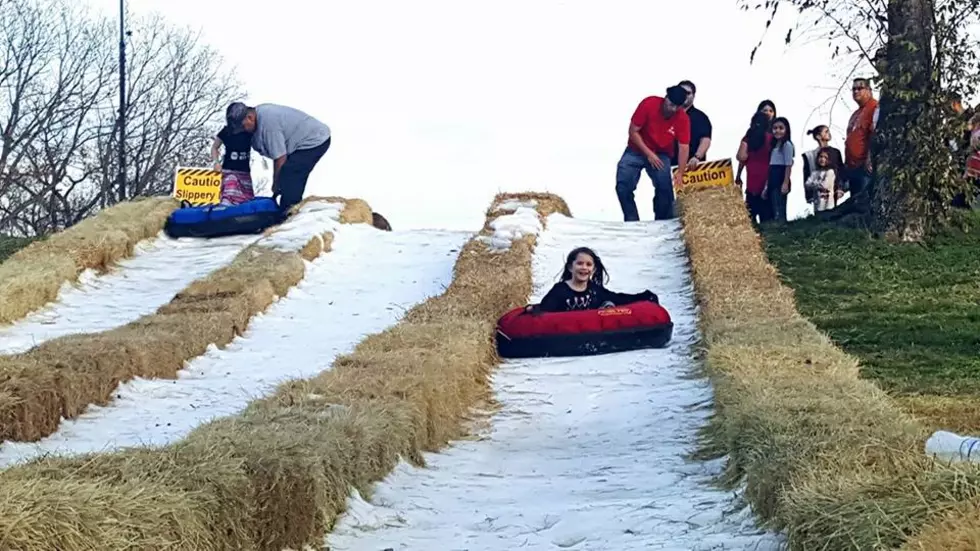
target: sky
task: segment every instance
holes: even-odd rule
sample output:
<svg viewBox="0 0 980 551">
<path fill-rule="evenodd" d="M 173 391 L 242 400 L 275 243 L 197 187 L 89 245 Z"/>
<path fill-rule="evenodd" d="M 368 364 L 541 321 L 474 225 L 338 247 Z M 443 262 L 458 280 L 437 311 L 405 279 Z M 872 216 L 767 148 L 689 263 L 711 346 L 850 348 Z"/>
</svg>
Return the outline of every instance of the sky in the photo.
<svg viewBox="0 0 980 551">
<path fill-rule="evenodd" d="M 804 131 L 820 123 L 831 124 L 834 145 L 843 150 L 844 123 L 855 108 L 847 86 L 830 109 L 842 80 L 825 40 L 784 46 L 782 38 L 793 17 L 780 17 L 751 66 L 748 55 L 763 34 L 765 18 L 760 12 L 739 11 L 736 0 L 496 0 L 490 3 L 467 0 L 277 0 L 273 3 L 223 0 L 126 0 L 131 13 L 160 13 L 174 23 L 202 31 L 202 39 L 220 52 L 245 86 L 248 104 L 275 102 L 304 110 L 332 127 L 333 144 L 310 177 L 307 193 L 363 198 L 397 229 L 432 228 L 478 230 L 493 195 L 500 191 L 551 191 L 564 197 L 575 217 L 622 220 L 614 189 L 616 165 L 626 144 L 629 118 L 639 101 L 687 78 L 697 85 L 696 105 L 710 117 L 715 130 L 708 160 L 733 158 L 752 114 L 760 100 L 771 99 L 790 122 L 797 152 L 788 207 L 790 219 L 810 212 L 803 199 L 801 153 L 817 145 Z M 642 219 L 652 219 L 652 184 L 644 174 L 635 195 Z M 93 7 L 115 15 L 120 5 L 114 0 L 87 0 Z"/>
</svg>

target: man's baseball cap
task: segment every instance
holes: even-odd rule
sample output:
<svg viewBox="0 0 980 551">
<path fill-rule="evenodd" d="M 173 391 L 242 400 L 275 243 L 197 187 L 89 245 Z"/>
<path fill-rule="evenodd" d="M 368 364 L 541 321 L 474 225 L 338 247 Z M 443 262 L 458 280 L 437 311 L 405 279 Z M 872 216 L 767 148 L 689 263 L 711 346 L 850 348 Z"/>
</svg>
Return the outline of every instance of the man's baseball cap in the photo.
<svg viewBox="0 0 980 551">
<path fill-rule="evenodd" d="M 234 131 L 239 131 L 243 130 L 243 123 L 246 117 L 249 108 L 242 102 L 232 102 L 226 110 L 226 122 L 230 129 Z"/>
<path fill-rule="evenodd" d="M 682 87 L 678 85 L 669 87 L 666 91 L 667 98 L 672 103 L 679 106 L 684 104 L 686 100 L 687 96 L 687 91 Z"/>
</svg>

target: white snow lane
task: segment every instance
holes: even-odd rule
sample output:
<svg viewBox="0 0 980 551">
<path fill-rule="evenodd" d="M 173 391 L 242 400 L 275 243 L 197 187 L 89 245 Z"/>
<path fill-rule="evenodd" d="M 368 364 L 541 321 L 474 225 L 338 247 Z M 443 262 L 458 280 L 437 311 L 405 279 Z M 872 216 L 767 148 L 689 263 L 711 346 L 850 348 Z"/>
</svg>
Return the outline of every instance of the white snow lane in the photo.
<svg viewBox="0 0 980 551">
<path fill-rule="evenodd" d="M 556 282 L 567 253 L 578 245 L 594 247 L 609 271 L 609 289 L 625 292 L 655 291 L 676 322 L 673 339 L 667 348 L 587 357 L 505 361 L 495 373 L 493 387 L 501 406 L 474 440 L 458 441 L 441 453 L 425 455 L 429 467 L 420 470 L 404 462 L 374 489 L 371 504 L 354 492 L 326 545 L 333 550 L 508 550 L 513 549 L 634 550 L 777 549 L 781 540 L 756 528 L 748 508 L 731 514 L 736 497 L 709 485 L 710 476 L 721 471 L 724 461 L 694 462 L 684 458 L 696 445 L 697 429 L 706 423 L 712 401 L 711 384 L 696 371 L 691 348 L 698 338 L 694 297 L 678 221 L 630 224 L 576 220 L 553 214 L 539 240 L 534 261 L 535 302 Z"/>
<path fill-rule="evenodd" d="M 433 231 L 383 232 L 365 224 L 341 225 L 336 228 L 332 251 L 307 264 L 307 273 L 303 280 L 266 311 L 254 317 L 245 333 L 222 350 L 215 348 L 188 363 L 175 380 L 157 379 L 135 379 L 119 386 L 114 401 L 106 407 L 93 406 L 76 420 L 63 420 L 57 432 L 36 443 L 6 442 L 0 445 L 0 466 L 4 467 L 47 453 L 82 453 L 143 444 L 160 445 L 180 439 L 197 426 L 213 418 L 238 413 L 251 400 L 270 393 L 283 380 L 310 377 L 330 367 L 336 355 L 349 353 L 360 340 L 397 322 L 407 309 L 431 296 L 441 294 L 451 281 L 453 267 L 460 248 L 471 235 L 465 232 Z"/>
<path fill-rule="evenodd" d="M 121 260 L 111 272 L 100 276 L 91 271 L 84 271 L 75 285 L 67 284 L 63 286 L 57 300 L 10 325 L 0 327 L 0 354 L 12 354 L 25 351 L 46 341 L 69 334 L 100 332 L 121 326 L 153 312 L 192 282 L 226 265 L 247 245 L 259 239 L 261 235 L 233 236 L 211 239 L 172 239 L 161 233 L 158 237 L 137 243 L 134 256 Z"/>
</svg>

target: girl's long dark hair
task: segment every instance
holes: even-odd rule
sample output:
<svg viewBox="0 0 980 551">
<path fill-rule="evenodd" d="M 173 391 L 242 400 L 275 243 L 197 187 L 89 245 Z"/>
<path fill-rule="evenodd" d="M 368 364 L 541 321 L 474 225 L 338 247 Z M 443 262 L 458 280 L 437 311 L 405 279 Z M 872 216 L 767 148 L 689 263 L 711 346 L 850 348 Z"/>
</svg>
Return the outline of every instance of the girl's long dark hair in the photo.
<svg viewBox="0 0 980 551">
<path fill-rule="evenodd" d="M 749 128 L 747 132 L 747 145 L 749 151 L 756 151 L 763 147 L 770 124 L 768 118 L 761 111 L 757 111 L 752 117 Z"/>
<path fill-rule="evenodd" d="M 783 139 L 775 139 L 774 135 L 774 148 L 782 148 L 785 143 L 792 143 L 791 133 L 791 129 L 789 121 L 784 117 L 776 117 L 772 122 L 773 125 L 780 123 L 784 125 L 786 130 L 785 135 Z"/>
<path fill-rule="evenodd" d="M 608 281 L 609 277 L 599 256 L 591 248 L 585 247 L 579 247 L 572 250 L 567 256 L 560 280 L 564 282 L 572 279 L 571 269 L 574 262 L 578 255 L 583 253 L 591 256 L 594 262 L 594 271 L 591 280 L 596 286 L 601 287 Z"/>
<path fill-rule="evenodd" d="M 765 106 L 769 106 L 772 109 L 774 120 L 778 113 L 775 104 L 770 100 L 766 99 L 766 100 L 761 101 L 757 108 L 757 112 L 761 112 Z"/>
</svg>

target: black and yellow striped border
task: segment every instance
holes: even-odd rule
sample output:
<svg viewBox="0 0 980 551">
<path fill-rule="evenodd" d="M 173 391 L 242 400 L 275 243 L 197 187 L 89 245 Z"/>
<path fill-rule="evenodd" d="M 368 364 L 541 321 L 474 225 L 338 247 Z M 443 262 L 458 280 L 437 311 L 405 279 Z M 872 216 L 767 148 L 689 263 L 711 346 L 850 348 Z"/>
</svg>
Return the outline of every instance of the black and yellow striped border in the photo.
<svg viewBox="0 0 980 551">
<path fill-rule="evenodd" d="M 217 171 L 211 168 L 177 168 L 175 171 L 175 179 L 181 176 L 196 176 L 215 175 L 220 176 L 220 171 Z"/>
</svg>

